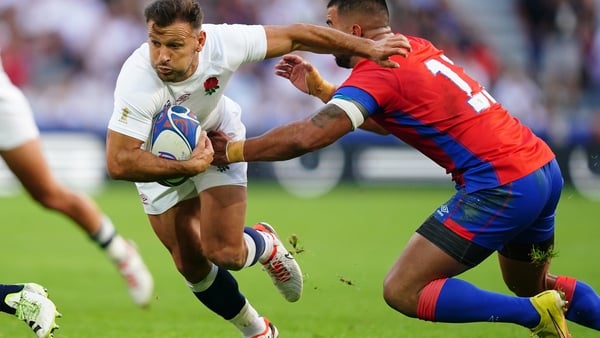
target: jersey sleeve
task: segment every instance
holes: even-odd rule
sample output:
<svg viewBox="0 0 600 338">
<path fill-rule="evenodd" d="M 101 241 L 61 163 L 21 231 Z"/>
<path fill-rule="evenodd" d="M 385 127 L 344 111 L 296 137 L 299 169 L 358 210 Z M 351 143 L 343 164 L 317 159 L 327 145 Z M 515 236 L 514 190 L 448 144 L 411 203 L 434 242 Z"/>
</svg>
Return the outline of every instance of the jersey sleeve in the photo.
<svg viewBox="0 0 600 338">
<path fill-rule="evenodd" d="M 125 63 L 117 80 L 114 95 L 114 106 L 112 115 L 109 121 L 108 129 L 146 142 L 152 126 L 152 120 L 155 113 L 160 109 L 161 102 L 157 96 L 157 80 L 151 76 L 153 70 L 144 68 L 149 67 L 149 62 L 139 55 L 134 53 Z"/>
<path fill-rule="evenodd" d="M 267 52 L 267 42 L 266 33 L 264 27 L 260 25 L 226 24 L 219 24 L 217 25 L 209 24 L 202 25 L 210 44 L 215 48 L 209 57 L 221 59 L 218 62 L 226 62 L 228 67 L 233 70 L 237 69 L 242 64 L 264 60 Z"/>
</svg>

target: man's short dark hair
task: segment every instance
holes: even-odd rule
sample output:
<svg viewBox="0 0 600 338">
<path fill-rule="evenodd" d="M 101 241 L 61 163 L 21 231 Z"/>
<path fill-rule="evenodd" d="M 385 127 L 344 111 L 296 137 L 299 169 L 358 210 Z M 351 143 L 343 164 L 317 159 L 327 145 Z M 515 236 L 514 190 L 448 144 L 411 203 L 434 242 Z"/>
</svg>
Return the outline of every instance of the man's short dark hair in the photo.
<svg viewBox="0 0 600 338">
<path fill-rule="evenodd" d="M 199 3 L 195 0 L 156 0 L 148 5 L 145 9 L 144 14 L 147 22 L 152 21 L 159 27 L 165 27 L 170 25 L 177 21 L 187 22 L 195 29 L 201 28 L 203 17 L 203 12 Z"/>
<path fill-rule="evenodd" d="M 389 20 L 389 10 L 387 5 L 386 0 L 330 0 L 326 7 L 329 8 L 335 6 L 337 7 L 340 14 L 344 14 L 352 12 L 359 12 L 368 15 L 378 16 L 385 15 L 386 20 Z"/>
</svg>

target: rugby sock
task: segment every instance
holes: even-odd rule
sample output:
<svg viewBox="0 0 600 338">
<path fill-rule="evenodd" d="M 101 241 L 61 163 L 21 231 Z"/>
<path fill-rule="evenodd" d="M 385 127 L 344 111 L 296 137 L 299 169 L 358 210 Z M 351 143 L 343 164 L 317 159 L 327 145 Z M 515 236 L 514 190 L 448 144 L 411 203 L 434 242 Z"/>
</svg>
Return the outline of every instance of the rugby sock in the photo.
<svg viewBox="0 0 600 338">
<path fill-rule="evenodd" d="M 96 242 L 108 255 L 114 262 L 120 262 L 128 257 L 128 243 L 123 237 L 118 234 L 111 220 L 107 216 L 103 216 L 102 219 L 100 229 L 94 234 L 90 236 L 92 240 Z"/>
<path fill-rule="evenodd" d="M 241 331 L 244 337 L 253 336 L 265 330 L 265 324 L 264 320 L 260 317 L 256 310 L 247 301 L 241 311 L 235 317 L 229 321 Z"/>
<path fill-rule="evenodd" d="M 422 291 L 418 301 L 417 317 L 424 320 L 439 322 L 454 323 L 485 322 L 501 322 L 518 324 L 530 328 L 536 327 L 541 319 L 539 315 L 527 297 L 515 297 L 487 291 L 480 289 L 465 281 L 451 278 L 432 281 Z"/>
<path fill-rule="evenodd" d="M 271 238 L 266 238 L 267 236 L 251 227 L 244 227 L 244 239 L 246 243 L 248 250 L 246 261 L 244 267 L 253 266 L 258 260 L 265 252 L 265 248 L 273 246 L 267 246 L 267 240 Z"/>
<path fill-rule="evenodd" d="M 202 281 L 193 284 L 187 281 L 188 285 L 198 299 L 208 308 L 225 319 L 230 320 L 240 313 L 246 303 L 245 297 L 240 293 L 237 282 L 229 271 L 220 268 L 213 264 L 210 272 Z"/>
<path fill-rule="evenodd" d="M 565 317 L 569 320 L 584 326 L 598 330 L 600 330 L 600 298 L 591 286 L 583 282 L 567 276 L 558 276 L 555 284 L 554 289 L 564 292 L 568 303 L 568 310 Z"/>
<path fill-rule="evenodd" d="M 100 247 L 105 248 L 107 247 L 116 235 L 116 230 L 112 222 L 107 216 L 103 216 L 101 222 L 100 229 L 95 233 L 90 236 L 92 240 L 96 242 Z"/>
<path fill-rule="evenodd" d="M 23 285 L 7 284 L 0 284 L 0 311 L 13 315 L 16 313 L 16 309 L 6 304 L 5 300 L 8 295 L 20 292 L 24 287 Z"/>
</svg>

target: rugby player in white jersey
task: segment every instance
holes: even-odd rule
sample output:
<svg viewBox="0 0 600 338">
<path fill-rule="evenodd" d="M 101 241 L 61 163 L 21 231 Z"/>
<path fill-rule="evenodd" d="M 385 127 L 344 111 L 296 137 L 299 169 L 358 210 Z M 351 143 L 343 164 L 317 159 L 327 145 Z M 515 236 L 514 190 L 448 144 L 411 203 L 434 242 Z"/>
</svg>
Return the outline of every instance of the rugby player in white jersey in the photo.
<svg viewBox="0 0 600 338">
<path fill-rule="evenodd" d="M 269 224 L 261 222 L 251 227 L 245 226 L 246 206 L 247 163 L 237 163 L 222 167 L 210 166 L 214 152 L 205 132 L 220 129 L 234 139 L 243 139 L 245 135 L 240 106 L 222 94 L 233 73 L 243 64 L 280 56 L 296 49 L 320 53 L 343 53 L 361 55 L 389 67 L 397 66 L 387 58 L 395 54 L 405 55 L 410 47 L 405 37 L 399 35 L 377 41 L 363 39 L 325 27 L 303 24 L 283 26 L 204 24 L 201 7 L 196 0 L 157 0 L 146 6 L 145 13 L 149 39 L 127 59 L 117 80 L 114 111 L 108 126 L 107 141 L 107 168 L 112 178 L 135 182 L 145 211 L 156 234 L 170 253 L 178 270 L 195 296 L 209 309 L 232 323 L 244 337 L 261 338 L 278 337 L 278 330 L 267 318 L 259 315 L 239 290 L 237 282 L 228 270 L 238 270 L 260 262 L 286 300 L 293 302 L 301 297 L 303 283 L 300 267 Z M 156 156 L 145 150 L 155 114 L 173 105 L 181 105 L 190 109 L 201 122 L 203 132 L 189 161 L 173 161 Z M 177 187 L 166 187 L 155 181 L 182 176 L 190 178 Z"/>
<path fill-rule="evenodd" d="M 36 202 L 47 209 L 59 212 L 68 217 L 103 250 L 118 270 L 127 284 L 129 293 L 136 305 L 145 306 L 150 302 L 153 292 L 153 279 L 135 246 L 117 232 L 111 220 L 90 197 L 74 191 L 63 185 L 55 178 L 45 158 L 42 148 L 39 130 L 35 122 L 33 112 L 23 92 L 13 84 L 4 70 L 0 59 L 0 156 L 28 193 Z"/>
</svg>

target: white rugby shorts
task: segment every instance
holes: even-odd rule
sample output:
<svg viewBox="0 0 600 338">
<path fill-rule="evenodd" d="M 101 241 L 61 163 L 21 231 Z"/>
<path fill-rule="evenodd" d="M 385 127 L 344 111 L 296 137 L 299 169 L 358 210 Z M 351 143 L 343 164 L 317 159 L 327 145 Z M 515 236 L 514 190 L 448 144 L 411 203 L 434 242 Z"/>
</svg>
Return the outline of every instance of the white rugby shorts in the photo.
<svg viewBox="0 0 600 338">
<path fill-rule="evenodd" d="M 145 213 L 151 215 L 157 215 L 163 213 L 181 201 L 197 197 L 201 191 L 214 187 L 228 185 L 247 186 L 247 162 L 231 163 L 224 168 L 211 166 L 204 172 L 190 178 L 180 185 L 175 187 L 167 187 L 155 182 L 136 183 L 137 188 Z M 246 129 L 241 120 L 241 109 L 239 105 L 230 99 L 226 99 L 221 115 L 221 121 L 216 129 L 223 131 L 227 134 L 234 140 L 240 140 L 245 138 L 246 134 Z"/>
<path fill-rule="evenodd" d="M 0 150 L 10 150 L 18 147 L 28 141 L 39 137 L 39 130 L 35 122 L 32 110 L 30 105 L 22 91 L 13 84 L 0 67 Z"/>
</svg>

